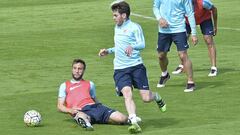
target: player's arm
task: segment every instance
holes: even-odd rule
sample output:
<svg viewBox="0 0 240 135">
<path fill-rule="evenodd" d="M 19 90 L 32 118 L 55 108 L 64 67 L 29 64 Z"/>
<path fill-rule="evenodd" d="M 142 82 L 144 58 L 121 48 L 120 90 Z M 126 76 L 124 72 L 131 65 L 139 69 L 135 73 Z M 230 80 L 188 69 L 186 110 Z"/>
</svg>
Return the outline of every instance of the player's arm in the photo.
<svg viewBox="0 0 240 135">
<path fill-rule="evenodd" d="M 96 97 L 92 99 L 94 100 L 95 103 L 100 103 L 98 99 Z"/>
<path fill-rule="evenodd" d="M 60 112 L 72 114 L 72 115 L 77 113 L 78 111 L 76 109 L 68 108 L 65 106 L 65 97 L 60 97 L 59 99 L 58 97 L 58 102 L 57 107 Z"/>
<path fill-rule="evenodd" d="M 160 12 L 159 13 L 160 7 L 160 1 L 158 0 L 154 0 L 153 5 L 153 12 L 157 20 L 160 20 L 158 19 L 162 18 Z"/>
<path fill-rule="evenodd" d="M 191 29 L 191 36 L 193 45 L 196 45 L 198 42 L 197 34 L 196 25 L 194 14 L 193 7 L 192 3 L 189 1 L 185 1 L 184 6 L 186 13 L 186 17 L 187 15 L 188 19 Z"/>
<path fill-rule="evenodd" d="M 94 103 L 99 103 L 99 102 L 96 97 L 96 88 L 95 84 L 91 81 L 90 82 L 90 94 L 91 98 L 96 102 Z"/>
<path fill-rule="evenodd" d="M 115 52 L 115 47 L 106 49 L 104 48 L 105 49 L 100 49 L 99 53 L 98 54 L 100 57 L 105 56 L 107 55 Z"/>
<path fill-rule="evenodd" d="M 72 114 L 76 114 L 77 112 L 77 110 L 76 109 L 68 108 L 66 107 L 65 103 L 66 93 L 65 88 L 66 90 L 66 84 L 64 83 L 62 83 L 59 89 L 58 98 L 57 107 L 60 112 Z"/>
<path fill-rule="evenodd" d="M 214 35 L 218 34 L 217 33 L 217 17 L 218 19 L 217 9 L 214 5 L 211 10 L 212 11 L 212 15 L 214 23 Z"/>
<path fill-rule="evenodd" d="M 135 39 L 135 43 L 133 43 L 126 48 L 125 51 L 125 52 L 127 56 L 131 56 L 132 55 L 132 51 L 135 50 L 141 50 L 145 48 L 145 41 L 142 29 L 141 29 L 140 25 L 137 24 L 133 30 L 133 35 Z"/>
<path fill-rule="evenodd" d="M 136 40 L 135 44 L 132 44 L 133 49 L 136 50 L 141 50 L 145 48 L 145 41 L 142 29 L 140 26 L 141 25 L 136 25 L 136 30 L 133 31 L 133 35 L 134 34 Z"/>
<path fill-rule="evenodd" d="M 169 24 L 168 23 L 161 15 L 159 11 L 160 11 L 160 4 L 161 6 L 160 0 L 154 0 L 153 5 L 153 12 L 156 18 L 159 22 L 160 27 L 165 28 L 167 28 Z"/>
<path fill-rule="evenodd" d="M 214 24 L 214 33 L 216 36 L 217 28 L 217 20 L 218 14 L 217 13 L 217 9 L 210 0 L 203 0 L 203 7 L 208 10 L 211 10 L 212 14 L 212 16 Z"/>
</svg>

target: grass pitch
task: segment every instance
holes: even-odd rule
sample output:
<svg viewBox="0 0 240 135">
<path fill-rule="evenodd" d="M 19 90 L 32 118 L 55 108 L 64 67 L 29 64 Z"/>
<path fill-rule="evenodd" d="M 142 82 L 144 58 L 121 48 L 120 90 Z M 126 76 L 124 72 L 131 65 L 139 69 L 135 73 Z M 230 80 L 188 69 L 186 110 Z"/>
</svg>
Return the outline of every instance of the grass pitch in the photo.
<svg viewBox="0 0 240 135">
<path fill-rule="evenodd" d="M 41 135 L 45 134 L 68 135 L 90 134 L 94 135 L 109 134 L 128 134 L 127 126 L 113 125 L 94 125 L 95 131 L 91 132 L 87 132 L 75 124 L 73 120 L 67 115 L 58 112 L 56 108 L 58 88 L 61 83 L 67 79 L 71 79 L 71 63 L 74 58 L 81 58 L 85 60 L 87 64 L 87 69 L 85 74 L 85 78 L 93 81 L 96 85 L 98 99 L 105 104 L 122 112 L 126 113 L 122 98 L 116 97 L 114 90 L 112 56 L 110 56 L 100 59 L 97 55 L 99 48 L 113 47 L 113 29 L 114 25 L 109 7 L 111 0 L 21 0 L 0 0 L 0 89 L 1 93 L 0 98 L 0 133 L 3 135 Z M 239 81 L 240 71 L 239 53 L 240 49 L 239 43 L 240 29 L 240 15 L 239 0 L 233 0 L 229 1 L 221 0 L 212 0 L 218 9 L 219 17 L 219 29 L 215 40 L 217 47 L 217 63 L 219 71 L 219 75 L 213 78 L 207 77 L 210 66 L 206 46 L 203 41 L 200 32 L 198 36 L 200 41 L 198 45 L 189 49 L 189 54 L 194 66 L 194 76 L 197 87 L 197 91 L 190 93 L 184 93 L 183 90 L 185 86 L 186 79 L 184 74 L 176 76 L 172 75 L 165 88 L 159 89 L 155 87 L 158 81 L 160 73 L 155 49 L 157 40 L 157 22 L 150 19 L 146 19 L 139 17 L 131 16 L 132 20 L 139 23 L 142 27 L 145 35 L 146 43 L 146 47 L 142 53 L 143 59 L 148 71 L 149 81 L 153 91 L 159 91 L 166 101 L 168 109 L 166 113 L 161 113 L 154 103 L 144 104 L 140 99 L 137 91 L 134 91 L 134 97 L 136 102 L 138 115 L 142 118 L 143 122 L 142 127 L 144 135 L 154 135 L 158 134 L 177 135 L 181 134 L 188 135 L 236 135 L 240 133 L 239 125 L 240 117 Z M 23 122 L 23 114 L 30 109 L 36 109 L 41 113 L 43 120 L 40 127 L 32 128 L 26 127 Z M 127 0 L 131 4 L 132 12 L 143 15 L 153 17 L 152 8 L 152 1 L 144 0 L 139 1 Z M 176 49 L 173 45 L 169 54 L 169 71 L 173 71 L 179 61 L 176 54 Z"/>
</svg>

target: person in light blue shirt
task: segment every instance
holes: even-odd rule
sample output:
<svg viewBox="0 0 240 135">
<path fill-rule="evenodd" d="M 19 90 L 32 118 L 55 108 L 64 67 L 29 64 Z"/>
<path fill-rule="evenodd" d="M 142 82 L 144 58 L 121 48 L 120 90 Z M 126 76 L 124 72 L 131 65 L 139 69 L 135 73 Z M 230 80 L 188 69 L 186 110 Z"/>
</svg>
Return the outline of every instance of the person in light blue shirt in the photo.
<svg viewBox="0 0 240 135">
<path fill-rule="evenodd" d="M 125 102 L 125 106 L 132 124 L 128 129 L 130 133 L 136 133 L 141 132 L 141 129 L 137 122 L 136 107 L 132 97 L 133 93 L 132 92 L 132 87 L 137 88 L 139 91 L 143 101 L 146 102 L 150 102 L 155 100 L 159 107 L 162 112 L 166 112 L 166 105 L 158 93 L 150 92 L 149 87 L 146 69 L 143 63 L 142 57 L 140 55 L 140 51 L 145 48 L 145 42 L 142 29 L 138 24 L 131 21 L 129 17 L 130 15 L 130 9 L 129 4 L 124 1 L 115 1 L 111 6 L 113 14 L 113 19 L 116 24 L 114 31 L 114 47 L 106 49 L 100 49 L 99 56 L 104 56 L 108 54 L 115 53 L 114 64 L 114 78 L 116 89 L 117 95 L 124 97 Z"/>
<path fill-rule="evenodd" d="M 159 82 L 156 87 L 162 88 L 160 87 L 165 87 L 165 84 L 170 77 L 170 76 L 167 70 L 168 63 L 168 59 L 167 54 L 170 50 L 170 48 L 173 41 L 176 45 L 178 53 L 180 59 L 184 65 L 187 76 L 187 83 L 186 88 L 183 92 L 192 91 L 195 89 L 195 84 L 193 80 L 192 62 L 191 61 L 188 56 L 187 51 L 189 47 L 187 40 L 186 30 L 185 17 L 186 15 L 189 19 L 189 21 L 192 31 L 192 36 L 191 36 L 193 44 L 196 45 L 198 40 L 196 34 L 197 34 L 196 29 L 196 24 L 195 22 L 193 8 L 190 0 L 154 0 L 153 5 L 153 12 L 158 22 L 159 22 L 158 43 L 157 49 L 158 53 L 159 61 L 162 72 Z"/>
<path fill-rule="evenodd" d="M 218 76 L 217 75 L 218 71 L 217 70 L 216 51 L 216 46 L 213 38 L 217 33 L 217 9 L 210 0 L 192 0 L 192 1 L 194 8 L 196 24 L 199 25 L 200 25 L 201 31 L 203 35 L 203 38 L 207 46 L 211 65 L 210 71 L 208 75 L 210 77 Z M 176 74 L 178 74 L 182 72 L 183 70 L 183 66 L 181 63 L 176 69 L 176 70 L 171 73 Z M 186 24 L 187 33 L 189 34 L 191 33 L 191 29 L 189 25 L 189 23 Z"/>
</svg>

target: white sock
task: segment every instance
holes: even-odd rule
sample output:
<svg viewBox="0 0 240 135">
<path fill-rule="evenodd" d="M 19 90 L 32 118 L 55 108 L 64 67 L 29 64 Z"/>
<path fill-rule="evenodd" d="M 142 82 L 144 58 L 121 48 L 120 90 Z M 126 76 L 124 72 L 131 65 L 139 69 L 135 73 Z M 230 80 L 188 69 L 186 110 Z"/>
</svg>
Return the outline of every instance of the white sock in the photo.
<svg viewBox="0 0 240 135">
<path fill-rule="evenodd" d="M 182 64 L 179 64 L 178 68 L 179 67 L 183 68 L 184 66 Z"/>
<path fill-rule="evenodd" d="M 188 81 L 188 84 L 193 84 L 195 82 L 191 81 Z"/>
<path fill-rule="evenodd" d="M 166 76 L 168 72 L 167 70 L 163 72 L 162 72 L 161 76 Z"/>
<path fill-rule="evenodd" d="M 210 68 L 213 70 L 217 70 L 217 67 L 213 66 Z"/>
<path fill-rule="evenodd" d="M 137 123 L 136 114 L 129 114 L 129 117 L 128 117 L 131 121 L 132 125 L 134 123 Z"/>
</svg>

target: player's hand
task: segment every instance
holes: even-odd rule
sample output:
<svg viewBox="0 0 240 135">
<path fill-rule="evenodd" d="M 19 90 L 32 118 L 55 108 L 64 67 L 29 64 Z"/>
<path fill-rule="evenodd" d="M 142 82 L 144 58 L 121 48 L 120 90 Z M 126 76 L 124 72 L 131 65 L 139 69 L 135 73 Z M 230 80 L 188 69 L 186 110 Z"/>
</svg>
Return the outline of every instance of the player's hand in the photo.
<svg viewBox="0 0 240 135">
<path fill-rule="evenodd" d="M 215 26 L 214 31 L 214 35 L 212 36 L 216 36 L 217 34 L 217 28 Z"/>
<path fill-rule="evenodd" d="M 105 56 L 109 53 L 108 52 L 107 49 L 100 49 L 99 53 L 98 54 L 100 57 Z"/>
<path fill-rule="evenodd" d="M 159 22 L 160 27 L 165 28 L 167 28 L 169 25 L 167 21 L 163 18 L 161 18 L 160 17 Z"/>
<path fill-rule="evenodd" d="M 126 55 L 130 57 L 132 54 L 133 49 L 132 46 L 129 45 L 125 50 Z"/>
<path fill-rule="evenodd" d="M 191 38 L 192 38 L 192 42 L 194 46 L 197 45 L 198 41 L 198 39 L 196 35 L 192 35 Z"/>
<path fill-rule="evenodd" d="M 69 112 L 71 115 L 74 115 L 78 113 L 78 110 L 76 109 L 70 109 Z"/>
</svg>

